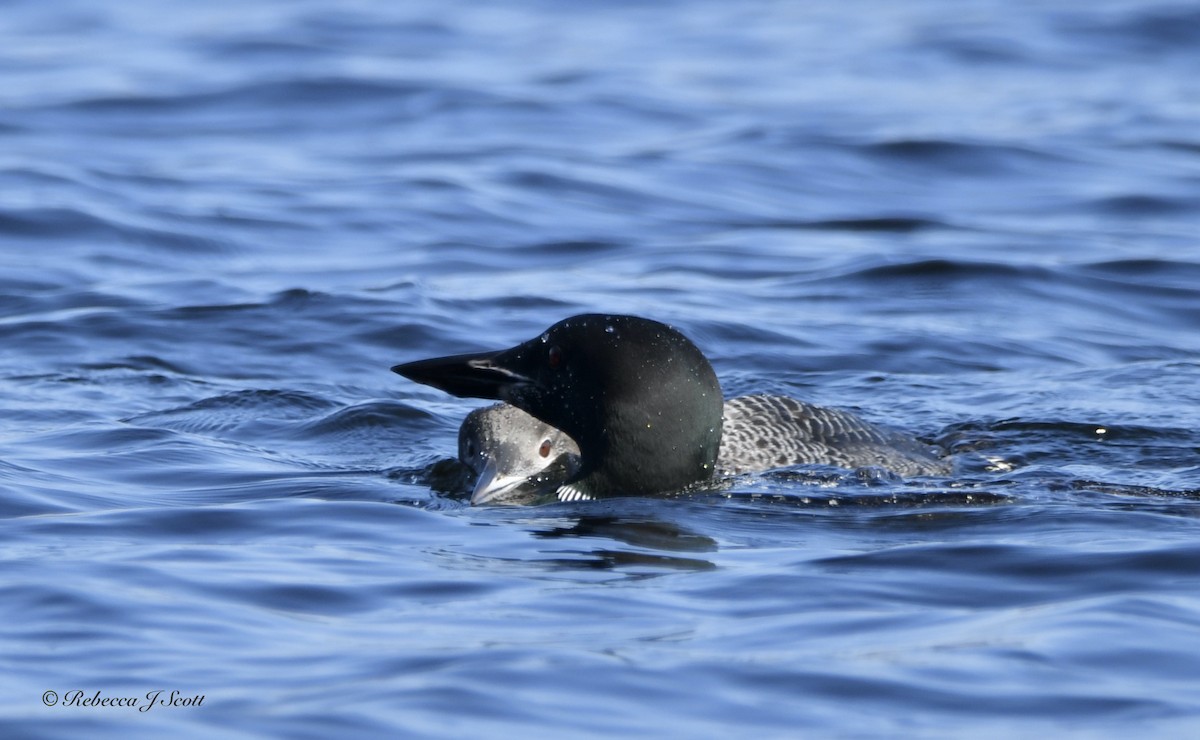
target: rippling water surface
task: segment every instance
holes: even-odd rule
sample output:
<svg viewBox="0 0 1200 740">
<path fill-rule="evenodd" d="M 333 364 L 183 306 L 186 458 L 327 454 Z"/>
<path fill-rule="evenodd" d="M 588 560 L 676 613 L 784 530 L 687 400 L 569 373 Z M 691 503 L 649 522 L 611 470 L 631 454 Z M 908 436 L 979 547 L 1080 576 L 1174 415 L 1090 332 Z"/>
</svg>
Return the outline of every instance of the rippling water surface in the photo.
<svg viewBox="0 0 1200 740">
<path fill-rule="evenodd" d="M 540 729 L 558 735 L 784 736 L 1195 735 L 1200 718 L 1200 11 L 1175 2 L 642 3 L 296 2 L 15 2 L 0 23 L 0 604 L 0 724 L 6 736 L 479 736 Z M 458 423 L 473 406 L 387 372 L 398 361 L 513 344 L 585 310 L 638 314 L 675 324 L 709 354 L 729 395 L 764 391 L 852 409 L 951 451 L 955 476 L 906 481 L 837 470 L 793 468 L 743 480 L 726 493 L 505 509 L 467 508 L 452 457 Z M 204 699 L 200 706 L 87 707 L 76 694 L 140 698 L 158 689 Z"/>
</svg>

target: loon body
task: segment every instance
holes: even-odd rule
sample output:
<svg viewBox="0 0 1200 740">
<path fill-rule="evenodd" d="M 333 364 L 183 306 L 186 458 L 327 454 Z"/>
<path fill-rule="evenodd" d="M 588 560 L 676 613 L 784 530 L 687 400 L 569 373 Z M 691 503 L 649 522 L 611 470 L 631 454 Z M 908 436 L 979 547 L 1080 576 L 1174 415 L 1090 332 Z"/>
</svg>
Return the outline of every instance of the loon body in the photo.
<svg viewBox="0 0 1200 740">
<path fill-rule="evenodd" d="M 505 401 L 568 437 L 577 447 L 578 455 L 560 461 L 565 478 L 557 493 L 560 500 L 671 493 L 707 482 L 721 469 L 734 473 L 809 462 L 845 466 L 880 465 L 904 474 L 946 472 L 945 465 L 909 438 L 881 430 L 846 412 L 822 408 L 779 396 L 746 396 L 725 403 L 714 370 L 699 349 L 678 331 L 659 322 L 632 316 L 588 314 L 562 320 L 535 338 L 507 350 L 420 360 L 392 367 L 393 372 L 458 396 Z M 516 457 L 494 458 L 492 476 L 523 475 L 511 462 L 529 458 L 518 444 Z M 512 427 L 510 419 L 490 425 L 486 440 L 494 446 L 498 428 L 506 438 Z M 487 495 L 477 486 L 478 503 L 502 498 L 501 494 Z M 907 469 L 909 463 L 928 467 Z"/>
<path fill-rule="evenodd" d="M 726 474 L 741 474 L 800 464 L 820 464 L 844 468 L 881 467 L 903 476 L 938 475 L 950 473 L 950 464 L 932 454 L 931 449 L 906 435 L 868 422 L 848 411 L 810 404 L 790 397 L 775 395 L 749 395 L 730 399 L 724 406 L 724 433 L 722 437 L 718 466 Z"/>
<path fill-rule="evenodd" d="M 774 395 L 748 395 L 727 400 L 724 405 L 723 430 L 716 466 L 716 476 L 725 477 L 796 465 L 826 465 L 845 468 L 879 467 L 904 476 L 949 474 L 950 464 L 934 456 L 928 448 L 907 436 L 872 424 L 847 411 L 813 405 L 790 397 Z M 579 448 L 568 435 L 512 406 L 503 403 L 474 410 L 465 419 L 459 432 L 459 459 L 479 475 L 471 499 L 472 504 L 521 504 L 585 498 L 564 485 L 579 466 Z"/>
</svg>

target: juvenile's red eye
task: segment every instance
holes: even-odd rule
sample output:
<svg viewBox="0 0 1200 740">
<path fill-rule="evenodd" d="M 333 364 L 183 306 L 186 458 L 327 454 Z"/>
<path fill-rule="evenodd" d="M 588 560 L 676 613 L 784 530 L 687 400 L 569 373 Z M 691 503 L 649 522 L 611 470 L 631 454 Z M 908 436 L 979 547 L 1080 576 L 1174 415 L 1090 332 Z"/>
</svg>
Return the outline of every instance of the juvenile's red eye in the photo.
<svg viewBox="0 0 1200 740">
<path fill-rule="evenodd" d="M 540 456 L 544 458 L 549 456 L 552 448 L 551 440 L 547 439 L 542 442 L 540 446 L 539 451 Z"/>
<path fill-rule="evenodd" d="M 561 349 L 557 346 L 552 346 L 549 350 L 547 360 L 548 364 L 551 369 L 557 369 L 560 367 L 562 360 L 562 354 Z"/>
</svg>

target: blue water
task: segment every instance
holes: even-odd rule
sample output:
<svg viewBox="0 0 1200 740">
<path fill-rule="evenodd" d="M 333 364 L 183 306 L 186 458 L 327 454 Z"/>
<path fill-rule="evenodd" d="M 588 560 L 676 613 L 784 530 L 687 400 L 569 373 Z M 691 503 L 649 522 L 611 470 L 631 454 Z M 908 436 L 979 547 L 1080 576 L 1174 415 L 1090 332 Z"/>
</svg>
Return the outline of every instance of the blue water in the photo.
<svg viewBox="0 0 1200 740">
<path fill-rule="evenodd" d="M 0 728 L 5 737 L 503 736 L 519 732 L 574 736 L 779 737 L 1196 736 L 1200 715 L 1200 10 L 1168 0 L 786 3 L 373 2 L 7 1 L 0 22 Z M 853 410 L 941 445 L 954 455 L 954 477 L 909 482 L 823 469 L 783 469 L 713 494 L 503 509 L 466 507 L 452 457 L 458 423 L 477 402 L 451 398 L 388 372 L 399 361 L 511 345 L 586 310 L 640 314 L 677 325 L 711 357 L 727 393 L 779 392 Z M 204 700 L 199 706 L 85 707 L 79 695 L 139 699 L 156 690 Z"/>
</svg>

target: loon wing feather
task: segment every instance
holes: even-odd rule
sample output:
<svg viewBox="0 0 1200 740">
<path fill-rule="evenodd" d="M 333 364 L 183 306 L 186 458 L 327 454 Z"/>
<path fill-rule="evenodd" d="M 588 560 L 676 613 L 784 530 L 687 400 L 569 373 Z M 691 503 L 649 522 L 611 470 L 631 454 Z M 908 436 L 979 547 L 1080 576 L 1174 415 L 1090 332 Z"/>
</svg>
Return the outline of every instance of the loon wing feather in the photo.
<svg viewBox="0 0 1200 740">
<path fill-rule="evenodd" d="M 902 475 L 935 475 L 949 472 L 949 465 L 918 442 L 904 435 L 870 423 L 848 411 L 814 405 L 790 397 L 770 395 L 751 395 L 731 399 L 725 402 L 721 444 L 717 467 L 728 475 L 799 464 L 825 464 L 849 468 L 872 466 L 884 467 Z"/>
</svg>

